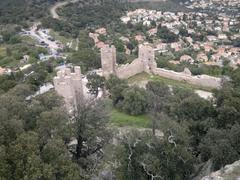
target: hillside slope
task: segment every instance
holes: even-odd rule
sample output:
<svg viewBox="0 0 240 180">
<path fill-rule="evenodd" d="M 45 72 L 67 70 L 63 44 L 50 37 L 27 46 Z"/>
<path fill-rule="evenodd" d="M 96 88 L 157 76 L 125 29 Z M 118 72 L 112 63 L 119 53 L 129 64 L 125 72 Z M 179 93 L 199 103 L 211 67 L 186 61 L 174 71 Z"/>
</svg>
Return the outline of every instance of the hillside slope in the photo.
<svg viewBox="0 0 240 180">
<path fill-rule="evenodd" d="M 201 180 L 239 180 L 240 178 L 240 160 L 233 163 L 234 164 L 227 165 L 223 168 L 222 169 L 212 173 L 209 175 L 202 178 Z"/>
</svg>

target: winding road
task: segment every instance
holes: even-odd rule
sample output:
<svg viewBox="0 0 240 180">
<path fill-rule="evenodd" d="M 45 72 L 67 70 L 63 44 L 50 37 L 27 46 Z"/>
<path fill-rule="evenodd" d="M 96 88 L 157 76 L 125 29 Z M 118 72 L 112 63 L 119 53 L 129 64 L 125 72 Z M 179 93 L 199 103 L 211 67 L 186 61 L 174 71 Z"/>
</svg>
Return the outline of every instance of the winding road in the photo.
<svg viewBox="0 0 240 180">
<path fill-rule="evenodd" d="M 60 17 L 57 13 L 57 9 L 61 8 L 62 7 L 68 5 L 66 4 L 75 3 L 79 1 L 80 0 L 67 0 L 65 1 L 56 3 L 53 7 L 51 7 L 50 11 L 52 18 L 56 19 L 60 19 Z"/>
</svg>

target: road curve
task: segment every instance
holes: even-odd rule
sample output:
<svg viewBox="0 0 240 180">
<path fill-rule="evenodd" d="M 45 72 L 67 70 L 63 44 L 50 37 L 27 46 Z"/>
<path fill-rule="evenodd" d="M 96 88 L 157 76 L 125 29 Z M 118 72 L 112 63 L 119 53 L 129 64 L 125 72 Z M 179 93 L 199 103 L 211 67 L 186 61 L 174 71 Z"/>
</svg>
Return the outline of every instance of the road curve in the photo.
<svg viewBox="0 0 240 180">
<path fill-rule="evenodd" d="M 65 6 L 70 3 L 75 3 L 79 1 L 80 0 L 67 0 L 65 1 L 56 3 L 55 5 L 51 7 L 50 11 L 52 18 L 56 19 L 60 19 L 60 17 L 57 13 L 57 9 L 62 8 L 64 6 Z"/>
</svg>

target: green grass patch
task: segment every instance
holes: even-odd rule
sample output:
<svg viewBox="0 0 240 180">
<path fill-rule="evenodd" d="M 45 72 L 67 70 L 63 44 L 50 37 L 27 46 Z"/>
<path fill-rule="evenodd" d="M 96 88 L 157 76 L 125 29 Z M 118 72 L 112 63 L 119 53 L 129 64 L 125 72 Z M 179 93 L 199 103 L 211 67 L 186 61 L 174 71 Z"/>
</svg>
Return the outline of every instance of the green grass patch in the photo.
<svg viewBox="0 0 240 180">
<path fill-rule="evenodd" d="M 21 38 L 22 42 L 34 45 L 38 43 L 37 40 L 36 40 L 29 36 L 21 36 Z"/>
<path fill-rule="evenodd" d="M 6 56 L 6 48 L 5 47 L 1 47 L 0 45 L 0 57 L 2 57 Z"/>
<path fill-rule="evenodd" d="M 121 112 L 115 109 L 114 108 L 111 112 L 110 117 L 110 123 L 112 123 L 114 125 L 122 127 L 125 126 L 129 126 L 143 128 L 149 128 L 151 124 L 150 118 L 146 115 L 142 115 L 136 116 L 129 115 L 123 112 Z"/>
<path fill-rule="evenodd" d="M 73 39 L 69 39 L 63 36 L 59 35 L 59 33 L 52 30 L 50 30 L 49 35 L 51 36 L 56 40 L 60 42 L 65 45 L 67 45 L 68 42 L 69 44 L 72 40 Z"/>
<path fill-rule="evenodd" d="M 160 81 L 164 83 L 172 86 L 179 87 L 192 90 L 197 90 L 212 91 L 213 89 L 214 88 L 200 86 L 196 85 L 193 85 L 182 81 L 178 81 L 176 80 L 170 79 L 163 77 L 154 75 L 150 75 L 146 73 L 140 73 L 128 79 L 128 82 L 131 84 L 141 84 L 141 82 L 152 81 Z"/>
</svg>

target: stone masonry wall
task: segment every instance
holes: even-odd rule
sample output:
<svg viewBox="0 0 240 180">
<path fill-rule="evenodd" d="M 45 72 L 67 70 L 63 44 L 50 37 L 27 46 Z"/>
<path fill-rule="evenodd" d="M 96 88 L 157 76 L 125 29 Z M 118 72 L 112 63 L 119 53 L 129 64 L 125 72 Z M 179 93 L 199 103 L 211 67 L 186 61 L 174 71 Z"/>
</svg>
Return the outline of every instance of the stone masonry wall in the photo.
<svg viewBox="0 0 240 180">
<path fill-rule="evenodd" d="M 101 48 L 101 62 L 102 66 L 103 74 L 104 77 L 108 78 L 110 74 L 116 74 L 116 48 L 113 46 L 106 46 L 103 48 Z"/>
<path fill-rule="evenodd" d="M 143 44 L 139 45 L 139 47 L 138 60 L 139 58 L 141 62 L 142 61 L 144 67 L 144 71 L 148 73 L 152 73 L 150 72 L 155 69 L 156 67 L 157 69 L 157 65 L 155 61 L 155 54 L 154 50 L 151 46 L 147 45 L 144 45 Z"/>
<path fill-rule="evenodd" d="M 79 66 L 76 66 L 75 65 L 73 73 L 72 70 L 69 68 L 64 68 L 64 69 L 57 72 L 57 76 L 53 79 L 55 89 L 59 95 L 63 97 L 65 101 L 67 108 L 70 109 L 74 106 L 76 105 L 76 100 L 81 97 L 83 96 L 83 90 L 82 83 L 81 70 Z"/>
<path fill-rule="evenodd" d="M 220 88 L 221 86 L 221 78 L 211 77 L 213 76 L 203 75 L 193 76 L 189 74 L 187 74 L 183 72 L 177 72 L 169 70 L 168 70 L 161 68 L 155 68 L 157 69 L 153 70 L 153 74 L 161 76 L 167 78 L 175 80 L 180 81 L 186 82 L 190 84 L 202 86 L 207 87 L 216 88 Z"/>
<path fill-rule="evenodd" d="M 144 71 L 144 67 L 142 61 L 140 59 L 136 59 L 130 64 L 128 64 L 122 65 L 118 67 L 117 67 L 116 71 L 116 75 L 120 78 L 122 79 L 126 79 L 131 77 Z"/>
<path fill-rule="evenodd" d="M 206 75 L 192 76 L 191 73 L 185 73 L 189 71 L 190 70 L 183 72 L 177 72 L 161 68 L 157 68 L 157 65 L 155 59 L 155 54 L 154 50 L 150 45 L 146 44 L 143 44 L 139 45 L 139 57 L 132 62 L 131 64 L 127 64 L 119 66 L 116 65 L 116 51 L 115 47 L 112 46 L 104 48 L 101 51 L 103 76 L 107 78 L 110 74 L 114 74 L 121 78 L 125 79 L 140 73 L 142 72 L 146 72 L 150 74 L 158 75 L 163 77 L 179 81 L 182 81 L 190 84 L 202 86 L 206 87 L 217 88 L 221 87 L 221 78 L 218 78 Z"/>
</svg>

